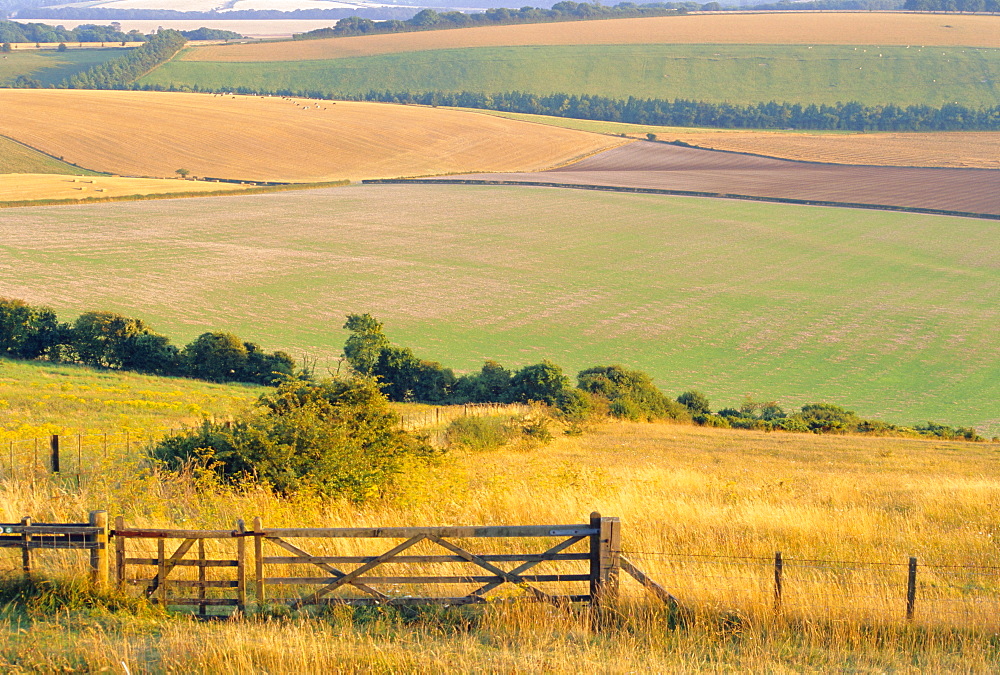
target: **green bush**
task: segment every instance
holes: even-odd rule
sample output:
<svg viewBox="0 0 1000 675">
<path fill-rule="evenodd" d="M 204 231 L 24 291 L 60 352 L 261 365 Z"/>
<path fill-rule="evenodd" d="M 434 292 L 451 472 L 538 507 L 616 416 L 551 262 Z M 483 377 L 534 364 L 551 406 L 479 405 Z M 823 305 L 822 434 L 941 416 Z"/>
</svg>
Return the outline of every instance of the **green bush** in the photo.
<svg viewBox="0 0 1000 675">
<path fill-rule="evenodd" d="M 198 429 L 165 439 L 152 450 L 152 457 L 171 470 L 191 468 L 214 473 L 222 482 L 238 486 L 256 482 L 263 483 L 282 493 L 309 491 L 359 502 L 382 493 L 402 469 L 408 458 L 428 457 L 434 452 L 425 440 L 398 429 L 398 420 L 374 379 L 358 377 L 344 380 L 329 380 L 322 382 L 287 381 L 272 392 L 259 397 L 257 408 L 228 425 L 205 421 Z"/>
<path fill-rule="evenodd" d="M 598 366 L 581 371 L 578 375 L 578 385 L 580 389 L 609 400 L 609 413 L 614 416 L 635 421 L 662 419 L 690 420 L 691 415 L 687 407 L 669 398 L 654 385 L 649 375 L 641 371 L 627 369 L 618 365 Z"/>
<path fill-rule="evenodd" d="M 511 417 L 491 416 L 478 417 L 464 416 L 451 421 L 445 432 L 445 438 L 448 445 L 475 451 L 493 450 L 501 447 L 512 441 L 516 434 Z"/>
</svg>

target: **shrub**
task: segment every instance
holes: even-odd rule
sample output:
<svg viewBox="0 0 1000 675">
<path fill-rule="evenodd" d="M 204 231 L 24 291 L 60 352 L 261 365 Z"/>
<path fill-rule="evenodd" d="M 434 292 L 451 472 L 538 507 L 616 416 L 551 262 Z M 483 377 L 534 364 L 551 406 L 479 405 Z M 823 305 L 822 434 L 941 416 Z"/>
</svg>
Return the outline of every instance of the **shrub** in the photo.
<svg viewBox="0 0 1000 675">
<path fill-rule="evenodd" d="M 492 416 L 482 417 L 463 416 L 451 421 L 445 432 L 445 438 L 448 445 L 459 447 L 474 451 L 483 451 L 496 449 L 510 442 L 515 435 L 511 417 Z"/>
<path fill-rule="evenodd" d="M 221 481 L 237 486 L 259 481 L 283 493 L 310 491 L 360 502 L 387 489 L 409 458 L 427 458 L 433 451 L 425 440 L 398 429 L 398 420 L 373 378 L 356 378 L 319 382 L 287 381 L 275 391 L 261 396 L 256 409 L 242 416 L 230 425 L 206 421 L 198 428 L 166 439 L 153 449 L 151 456 L 173 471 L 193 466 L 216 474 Z"/>
<path fill-rule="evenodd" d="M 688 408 L 692 415 L 706 415 L 710 413 L 710 404 L 708 398 L 700 392 L 695 390 L 691 390 L 681 394 L 676 401 Z"/>
<path fill-rule="evenodd" d="M 690 419 L 690 413 L 686 407 L 663 394 L 653 383 L 649 375 L 641 371 L 627 369 L 618 365 L 595 367 L 581 371 L 578 375 L 579 389 L 606 398 L 609 402 L 609 411 L 614 416 L 635 421 L 659 419 Z"/>
</svg>

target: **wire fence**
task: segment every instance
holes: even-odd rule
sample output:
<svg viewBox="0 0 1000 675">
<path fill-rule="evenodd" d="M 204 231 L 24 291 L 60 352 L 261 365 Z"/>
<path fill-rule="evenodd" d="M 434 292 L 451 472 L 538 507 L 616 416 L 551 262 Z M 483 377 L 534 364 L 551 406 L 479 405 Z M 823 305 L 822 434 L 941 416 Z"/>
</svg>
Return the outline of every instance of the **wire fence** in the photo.
<svg viewBox="0 0 1000 675">
<path fill-rule="evenodd" d="M 899 561 L 850 561 L 787 557 L 779 553 L 769 556 L 730 556 L 634 550 L 626 549 L 621 553 L 642 568 L 662 586 L 689 606 L 758 615 L 762 613 L 793 616 L 805 619 L 842 620 L 858 623 L 912 622 L 962 628 L 1000 629 L 1000 566 L 988 564 L 938 564 L 921 561 L 913 557 Z"/>
</svg>

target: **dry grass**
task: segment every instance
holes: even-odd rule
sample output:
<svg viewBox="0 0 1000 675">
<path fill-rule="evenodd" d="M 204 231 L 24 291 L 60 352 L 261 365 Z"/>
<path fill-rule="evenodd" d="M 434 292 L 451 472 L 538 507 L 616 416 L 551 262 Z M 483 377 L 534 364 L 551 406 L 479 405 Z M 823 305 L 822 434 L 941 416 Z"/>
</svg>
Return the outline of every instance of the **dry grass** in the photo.
<svg viewBox="0 0 1000 675">
<path fill-rule="evenodd" d="M 452 48 L 534 45 L 631 44 L 813 44 L 1000 47 L 1000 32 L 996 18 L 991 16 L 945 16 L 913 14 L 845 13 L 826 14 L 781 12 L 776 14 L 728 14 L 628 19 L 487 27 L 302 41 L 210 46 L 191 49 L 182 56 L 182 60 L 244 62 L 316 60 Z"/>
<path fill-rule="evenodd" d="M 82 177 L 52 174 L 0 174 L 0 202 L 12 201 L 82 199 L 93 198 L 99 199 L 138 195 L 165 195 L 173 193 L 216 192 L 223 190 L 242 190 L 247 186 L 201 181 L 94 176 Z"/>
<path fill-rule="evenodd" d="M 134 672 L 321 672 L 557 672 L 714 671 L 995 672 L 997 657 L 993 630 L 998 588 L 988 572 L 921 567 L 917 619 L 911 627 L 901 620 L 906 567 L 841 566 L 830 571 L 807 565 L 806 560 L 903 563 L 913 554 L 925 565 L 998 565 L 992 505 L 1000 498 L 1000 471 L 994 447 L 962 443 L 726 431 L 683 426 L 610 423 L 532 451 L 453 454 L 435 467 L 415 467 L 397 493 L 363 507 L 309 497 L 286 501 L 258 491 L 196 490 L 188 483 L 133 471 L 76 491 L 11 481 L 0 484 L 0 522 L 31 514 L 38 520 L 74 519 L 101 505 L 137 526 L 231 527 L 236 518 L 260 515 L 269 526 L 327 526 L 570 523 L 583 521 L 592 509 L 623 518 L 623 548 L 643 568 L 695 610 L 694 618 L 681 630 L 665 631 L 665 616 L 629 582 L 619 622 L 604 634 L 589 634 L 585 615 L 533 606 L 491 607 L 479 612 L 423 612 L 406 619 L 390 613 L 337 611 L 323 617 L 196 625 L 183 619 L 53 615 L 33 620 L 28 631 L 12 619 L 0 627 L 7 640 L 0 661 L 39 670 L 120 668 L 123 662 Z M 777 618 L 771 608 L 769 556 L 779 549 L 787 558 L 785 612 Z M 52 570 L 82 570 L 83 555 L 39 553 Z M 347 542 L 335 551 L 371 554 L 372 548 Z M 301 543 L 312 552 L 325 549 L 319 541 Z M 748 556 L 755 561 L 690 556 Z M 480 552 L 484 542 L 468 542 Z"/>
<path fill-rule="evenodd" d="M 954 168 L 1000 168 L 1000 132 L 875 133 L 735 130 L 712 130 L 571 119 L 539 115 L 478 110 L 479 113 L 599 133 L 624 134 L 637 138 L 645 138 L 647 133 L 654 133 L 663 141 L 679 140 L 701 147 L 736 152 L 743 152 L 802 161 L 883 166 L 949 167 Z"/>
<path fill-rule="evenodd" d="M 1 90 L 0 103 L 5 113 L 0 122 L 0 133 L 87 168 L 115 174 L 172 177 L 182 167 L 195 176 L 296 182 L 407 176 L 477 171 L 528 171 L 546 168 L 625 142 L 621 139 L 442 109 L 371 103 L 300 101 L 261 97 L 139 92 L 66 90 Z"/>
</svg>

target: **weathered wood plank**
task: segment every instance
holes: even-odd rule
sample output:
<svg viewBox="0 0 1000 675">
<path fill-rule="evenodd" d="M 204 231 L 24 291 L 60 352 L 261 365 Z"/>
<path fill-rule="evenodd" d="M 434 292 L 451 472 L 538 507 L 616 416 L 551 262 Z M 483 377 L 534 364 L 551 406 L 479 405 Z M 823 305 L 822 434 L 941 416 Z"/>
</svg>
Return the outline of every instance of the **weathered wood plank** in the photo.
<svg viewBox="0 0 1000 675">
<path fill-rule="evenodd" d="M 330 584 L 312 594 L 311 599 L 317 600 L 322 596 L 330 593 L 340 587 L 353 581 L 364 573 L 390 559 L 394 556 L 421 541 L 429 537 L 424 534 L 419 534 L 396 546 L 379 556 L 376 560 L 361 566 Z"/>
<path fill-rule="evenodd" d="M 237 588 L 237 581 L 219 580 L 207 580 L 203 581 L 197 580 L 180 580 L 170 579 L 170 587 L 212 588 Z M 150 586 L 150 580 L 146 579 L 139 579 L 126 579 L 125 583 L 132 585 L 143 586 Z"/>
<path fill-rule="evenodd" d="M 419 535 L 455 538 L 472 538 L 543 537 L 588 536 L 597 533 L 587 524 L 536 526 L 426 527 L 349 528 L 285 528 L 264 530 L 264 535 L 268 537 L 293 538 L 303 537 L 326 538 L 391 538 L 408 539 Z"/>
<path fill-rule="evenodd" d="M 208 599 L 202 600 L 195 598 L 182 598 L 168 597 L 164 604 L 167 606 L 237 606 L 237 599 Z"/>
<path fill-rule="evenodd" d="M 239 561 L 233 560 L 207 560 L 203 562 L 205 567 L 237 567 Z M 159 561 L 155 558 L 126 558 L 125 563 L 131 565 L 157 565 Z M 187 566 L 196 567 L 202 564 L 196 560 L 178 560 L 173 564 L 178 567 Z"/>
<path fill-rule="evenodd" d="M 323 598 L 314 603 L 305 602 L 301 604 L 314 604 L 324 606 L 337 605 L 360 606 L 378 606 L 382 605 L 399 606 L 444 605 L 493 604 L 511 604 L 517 602 L 542 602 L 543 600 L 532 597 L 505 598 L 490 600 L 476 596 L 463 596 L 461 597 L 420 597 L 392 598 L 386 601 L 379 601 L 369 598 Z M 578 602 L 589 602 L 590 595 L 551 595 L 552 600 L 546 600 L 546 602 L 553 601 L 557 604 L 566 604 Z"/>
<path fill-rule="evenodd" d="M 112 535 L 129 538 L 154 538 L 177 539 L 211 539 L 216 538 L 221 539 L 247 535 L 237 533 L 232 530 L 178 530 L 156 529 L 127 529 L 123 530 L 115 530 Z"/>
<path fill-rule="evenodd" d="M 575 536 L 557 544 L 541 554 L 540 559 L 526 562 L 518 566 L 511 570 L 511 574 L 518 575 L 558 554 L 585 539 L 585 536 Z M 472 595 L 481 596 L 505 582 L 492 582 L 472 592 Z M 589 559 L 589 554 L 583 554 L 585 559 Z"/>
<path fill-rule="evenodd" d="M 631 576 L 642 585 L 667 604 L 673 606 L 679 606 L 679 601 L 662 587 L 650 578 L 641 570 L 631 563 L 624 555 L 619 555 L 620 569 Z"/>
<path fill-rule="evenodd" d="M 326 563 L 349 564 L 362 564 L 375 560 L 377 556 L 316 556 L 300 557 L 265 556 L 263 560 L 264 564 L 291 564 L 308 563 L 315 564 Z M 573 553 L 569 554 L 559 554 L 544 558 L 542 554 L 489 554 L 479 555 L 481 559 L 493 562 L 518 562 L 533 561 L 537 562 L 552 561 L 578 561 L 589 560 L 589 553 Z M 441 555 L 426 555 L 422 556 L 397 556 L 388 564 L 405 563 L 448 563 L 455 562 L 464 563 L 468 562 L 465 558 L 455 555 L 451 556 Z"/>
<path fill-rule="evenodd" d="M 297 554 L 298 556 L 306 558 L 312 557 L 305 551 L 288 542 L 283 541 L 279 538 L 270 538 L 269 541 L 272 541 L 286 550 Z M 362 591 L 378 599 L 384 599 L 389 597 L 379 591 L 375 590 L 360 582 L 354 581 L 352 585 Z M 313 563 L 319 568 L 331 573 L 337 579 L 347 576 L 341 571 L 326 563 Z M 262 573 L 261 578 L 264 578 Z"/>
<path fill-rule="evenodd" d="M 505 582 L 506 578 L 498 576 L 388 576 L 382 577 L 364 576 L 363 579 L 369 584 L 469 584 L 474 583 Z M 335 582 L 337 578 L 325 577 L 270 577 L 264 579 L 265 584 L 274 585 L 320 584 Z M 549 574 L 551 575 L 534 575 L 517 577 L 526 582 L 570 582 L 589 581 L 590 577 L 586 574 L 570 575 Z"/>
<path fill-rule="evenodd" d="M 430 540 L 462 557 L 466 557 L 468 561 L 478 565 L 502 578 L 507 582 L 518 586 L 540 599 L 551 600 L 552 596 L 530 585 L 521 577 L 516 574 L 510 573 L 497 567 L 477 556 L 448 541 L 436 536 L 428 536 Z"/>
</svg>

